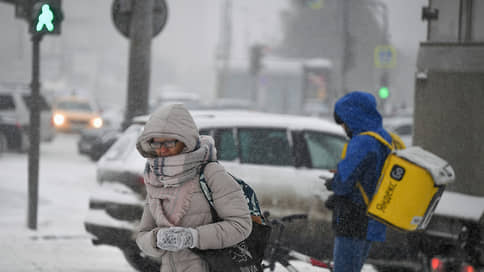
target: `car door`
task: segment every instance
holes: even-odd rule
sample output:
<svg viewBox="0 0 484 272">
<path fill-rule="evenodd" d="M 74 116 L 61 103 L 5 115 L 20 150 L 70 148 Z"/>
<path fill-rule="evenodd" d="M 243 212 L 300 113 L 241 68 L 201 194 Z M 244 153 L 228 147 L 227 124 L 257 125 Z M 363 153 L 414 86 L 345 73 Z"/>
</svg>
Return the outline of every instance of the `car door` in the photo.
<svg viewBox="0 0 484 272">
<path fill-rule="evenodd" d="M 321 176 L 327 179 L 333 176 L 332 170 L 335 170 L 340 159 L 343 148 L 347 141 L 346 138 L 340 135 L 335 135 L 324 131 L 312 130 L 304 130 L 300 131 L 292 131 L 296 153 L 296 164 L 299 170 L 299 176 L 303 179 L 312 181 L 311 188 L 314 198 L 311 212 L 328 219 L 329 214 L 323 203 L 332 192 L 328 191 L 324 185 L 325 179 L 318 178 Z"/>
</svg>

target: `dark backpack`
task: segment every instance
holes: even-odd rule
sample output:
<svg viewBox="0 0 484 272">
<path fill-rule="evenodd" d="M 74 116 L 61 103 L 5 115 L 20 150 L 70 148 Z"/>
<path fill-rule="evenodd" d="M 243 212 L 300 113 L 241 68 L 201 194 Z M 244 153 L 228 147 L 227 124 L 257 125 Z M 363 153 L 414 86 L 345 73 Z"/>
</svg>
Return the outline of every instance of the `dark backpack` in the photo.
<svg viewBox="0 0 484 272">
<path fill-rule="evenodd" d="M 265 249 L 269 241 L 271 231 L 271 227 L 266 224 L 263 216 L 254 190 L 243 180 L 228 173 L 240 185 L 247 200 L 248 205 L 252 220 L 252 230 L 249 236 L 244 240 L 233 246 L 221 249 L 211 249 L 207 250 L 191 249 L 208 263 L 211 271 L 217 272 L 222 271 L 233 272 L 237 271 L 256 272 L 262 272 L 262 263 Z M 215 222 L 222 221 L 215 209 L 211 191 L 203 173 L 203 167 L 199 178 L 201 189 L 210 205 L 212 216 Z"/>
</svg>

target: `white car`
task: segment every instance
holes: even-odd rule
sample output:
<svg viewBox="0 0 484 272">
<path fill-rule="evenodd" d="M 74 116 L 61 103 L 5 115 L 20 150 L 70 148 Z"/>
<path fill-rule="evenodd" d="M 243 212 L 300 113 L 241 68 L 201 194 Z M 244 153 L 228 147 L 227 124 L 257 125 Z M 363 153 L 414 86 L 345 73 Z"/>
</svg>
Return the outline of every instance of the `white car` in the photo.
<svg viewBox="0 0 484 272">
<path fill-rule="evenodd" d="M 323 220 L 330 223 L 331 213 L 324 207 L 324 201 L 329 194 L 319 176 L 328 175 L 330 169 L 335 169 L 340 157 L 342 149 L 347 140 L 341 127 L 332 122 L 317 118 L 259 113 L 244 111 L 191 111 L 201 134 L 214 136 L 219 161 L 229 172 L 241 178 L 251 185 L 255 190 L 262 209 L 270 212 L 272 217 L 297 213 L 307 213 L 312 220 Z M 99 160 L 97 164 L 97 176 L 99 187 L 91 197 L 89 214 L 85 222 L 85 227 L 94 237 L 93 242 L 97 244 L 107 244 L 120 247 L 129 262 L 141 271 L 151 271 L 146 267 L 149 261 L 142 255 L 129 234 L 141 216 L 145 193 L 143 182 L 143 171 L 146 160 L 136 150 L 135 143 L 148 117 L 136 117 L 134 122 Z M 304 240 L 305 245 L 316 252 L 321 253 L 316 247 L 309 245 L 313 238 L 309 235 Z M 321 235 L 321 229 L 316 227 L 307 232 L 316 235 Z M 153 271 L 158 271 L 159 267 L 153 263 Z M 333 239 L 324 239 L 329 245 Z"/>
<path fill-rule="evenodd" d="M 16 87 L 0 86 L 0 120 L 1 124 L 0 137 L 9 150 L 13 150 L 22 152 L 26 152 L 29 148 L 29 139 L 31 91 L 29 89 L 21 87 Z M 42 94 L 40 94 L 38 103 L 40 112 L 39 120 L 40 122 L 40 141 L 49 142 L 53 140 L 56 134 L 55 128 L 53 127 L 52 120 L 52 110 L 51 106 Z"/>
<path fill-rule="evenodd" d="M 385 118 L 383 120 L 383 124 L 384 128 L 399 135 L 402 140 L 406 146 L 411 146 L 412 144 L 413 130 L 413 117 L 411 116 L 399 116 L 395 117 L 391 117 Z"/>
<path fill-rule="evenodd" d="M 337 164 L 340 159 L 341 151 L 346 141 L 345 135 L 340 126 L 321 119 L 240 111 L 194 111 L 193 115 L 201 134 L 214 136 L 216 144 L 218 159 L 229 172 L 246 180 L 256 190 L 262 209 L 269 210 L 275 215 L 285 215 L 295 212 L 308 212 L 322 216 L 326 213 L 325 209 L 319 209 L 321 201 L 316 205 L 311 201 L 325 200 L 329 194 L 318 176 L 323 175 L 331 175 L 328 170 L 335 169 Z M 98 182 L 110 181 L 114 178 L 108 174 L 123 168 L 142 177 L 145 161 L 138 153 L 135 147 L 135 141 L 142 129 L 142 124 L 148 117 L 136 119 L 139 124 L 134 124 L 126 134 L 100 159 L 97 169 Z M 126 165 L 126 159 L 131 163 Z"/>
</svg>

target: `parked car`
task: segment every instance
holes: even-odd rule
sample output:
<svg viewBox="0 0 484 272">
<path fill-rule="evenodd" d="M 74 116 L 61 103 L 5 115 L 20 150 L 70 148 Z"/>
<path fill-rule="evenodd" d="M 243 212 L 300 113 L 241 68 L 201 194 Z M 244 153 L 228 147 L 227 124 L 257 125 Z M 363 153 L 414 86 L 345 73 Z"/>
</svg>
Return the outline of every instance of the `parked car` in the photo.
<svg viewBox="0 0 484 272">
<path fill-rule="evenodd" d="M 335 168 L 346 140 L 345 135 L 341 128 L 334 123 L 316 118 L 266 114 L 241 111 L 192 111 L 193 115 L 201 134 L 211 135 L 215 138 L 218 158 L 225 168 L 234 175 L 242 177 L 256 190 L 261 207 L 270 212 L 272 216 L 280 216 L 298 212 L 309 214 L 312 221 L 305 237 L 299 237 L 306 247 L 317 251 L 321 248 L 314 243 L 313 236 L 320 236 L 319 221 L 325 220 L 327 229 L 331 215 L 323 203 L 329 194 L 319 176 L 329 174 L 328 170 Z M 143 183 L 144 158 L 140 156 L 135 146 L 136 139 L 142 131 L 146 117 L 138 117 L 132 125 L 126 129 L 118 139 L 97 163 L 97 179 L 99 186 L 91 195 L 89 212 L 85 222 L 85 228 L 93 237 L 94 244 L 105 244 L 119 247 L 123 252 L 128 262 L 141 271 L 159 271 L 159 263 L 141 254 L 132 237 L 132 232 L 141 215 L 146 193 Z M 328 237 L 317 240 L 332 244 L 332 239 Z"/>
<path fill-rule="evenodd" d="M 422 268 L 420 271 L 431 272 L 436 271 L 440 272 L 463 271 L 484 271 L 484 196 L 473 196 L 455 192 L 445 191 L 427 228 L 423 231 L 409 234 L 409 243 L 411 252 L 414 254 L 414 258 L 419 260 Z"/>
<path fill-rule="evenodd" d="M 84 129 L 91 128 L 101 128 L 103 125 L 103 120 L 95 107 L 88 99 L 77 96 L 66 96 L 56 98 L 53 104 L 53 120 L 55 127 L 58 131 L 71 132 L 79 132 Z"/>
<path fill-rule="evenodd" d="M 394 117 L 388 117 L 383 119 L 383 124 L 386 129 L 399 135 L 402 140 L 405 144 L 407 146 L 411 146 L 412 144 L 413 130 L 413 117 L 411 116 L 398 116 Z"/>
<path fill-rule="evenodd" d="M 341 150 L 346 141 L 344 134 L 341 128 L 330 121 L 309 117 L 300 117 L 239 111 L 191 111 L 201 133 L 211 135 L 215 138 L 219 160 L 228 171 L 243 178 L 256 190 L 262 209 L 270 212 L 273 217 L 296 213 L 309 213 L 310 221 L 301 223 L 292 223 L 287 226 L 288 241 L 296 249 L 319 258 L 331 258 L 333 243 L 333 233 L 330 226 L 331 212 L 326 209 L 323 203 L 329 195 L 318 176 L 329 174 L 329 169 L 334 169 L 340 158 Z M 91 195 L 89 203 L 89 211 L 84 223 L 86 230 L 93 235 L 93 243 L 118 247 L 132 266 L 141 271 L 159 271 L 159 261 L 142 254 L 135 243 L 132 233 L 141 215 L 146 194 L 142 172 L 146 160 L 140 156 L 134 145 L 148 117 L 144 116 L 135 118 L 133 124 L 124 131 L 118 139 L 97 163 L 97 179 L 98 185 Z M 387 241 L 373 244 L 368 263 L 375 265 L 379 271 L 424 271 L 424 260 L 430 261 L 436 251 L 425 250 L 415 243 L 414 235 L 387 228 Z M 469 207 L 481 207 L 473 209 L 472 237 L 480 236 L 481 241 L 472 245 L 483 245 L 482 238 L 484 231 L 484 221 L 481 202 L 471 202 L 459 209 L 449 209 L 444 207 L 458 207 L 457 203 L 466 203 L 463 199 L 475 199 L 466 195 L 456 201 L 451 192 L 444 192 L 442 199 L 429 226 L 428 232 L 417 233 L 417 241 L 425 241 L 441 231 L 433 232 L 434 226 L 438 226 L 441 218 L 462 224 L 470 221 L 462 210 L 470 211 Z M 421 259 L 422 254 L 428 257 Z M 441 229 L 448 225 L 441 225 Z M 455 237 L 454 233 L 448 236 Z"/>
<path fill-rule="evenodd" d="M 16 151 L 25 152 L 29 149 L 29 136 L 31 95 L 30 90 L 23 88 L 9 88 L 2 86 L 0 88 L 0 109 L 1 127 L 2 138 L 6 138 L 8 149 Z M 40 111 L 40 141 L 52 141 L 55 136 L 55 130 L 52 124 L 52 110 L 50 105 L 46 100 L 43 95 L 40 95 L 39 105 Z"/>
<path fill-rule="evenodd" d="M 90 159 L 94 161 L 98 161 L 101 156 L 106 152 L 117 139 L 121 133 L 119 129 L 109 128 L 101 128 L 97 129 L 86 129 L 81 131 L 79 139 L 77 145 L 79 154 L 87 155 Z"/>
</svg>

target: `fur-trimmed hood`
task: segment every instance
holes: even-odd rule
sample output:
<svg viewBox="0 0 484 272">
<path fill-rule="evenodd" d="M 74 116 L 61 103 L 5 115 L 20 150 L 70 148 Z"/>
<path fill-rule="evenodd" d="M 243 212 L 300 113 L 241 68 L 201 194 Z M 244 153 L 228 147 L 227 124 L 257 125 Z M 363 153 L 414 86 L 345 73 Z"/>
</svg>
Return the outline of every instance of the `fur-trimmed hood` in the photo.
<svg viewBox="0 0 484 272">
<path fill-rule="evenodd" d="M 146 158 L 152 158 L 157 156 L 154 150 L 150 147 L 149 142 L 154 138 L 174 138 L 184 143 L 185 147 L 182 153 L 190 152 L 196 149 L 199 144 L 199 134 L 198 129 L 191 115 L 183 104 L 172 104 L 160 107 L 153 113 L 151 115 L 148 121 L 144 126 L 144 130 L 137 140 L 136 146 L 141 155 Z"/>
</svg>

